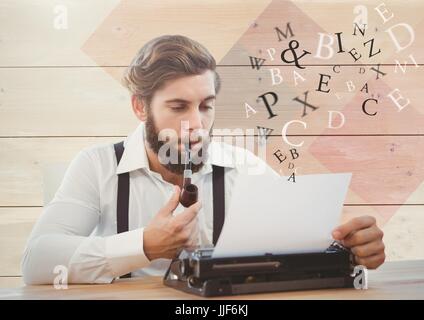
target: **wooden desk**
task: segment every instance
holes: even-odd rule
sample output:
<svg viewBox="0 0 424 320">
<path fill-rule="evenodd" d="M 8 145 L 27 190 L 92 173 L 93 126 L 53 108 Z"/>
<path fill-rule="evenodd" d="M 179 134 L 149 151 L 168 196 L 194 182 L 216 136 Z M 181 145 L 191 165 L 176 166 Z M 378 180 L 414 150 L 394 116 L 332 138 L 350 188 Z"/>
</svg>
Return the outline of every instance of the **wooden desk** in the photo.
<svg viewBox="0 0 424 320">
<path fill-rule="evenodd" d="M 342 289 L 320 290 L 258 294 L 223 297 L 233 299 L 424 299 L 424 260 L 416 260 L 412 261 L 387 262 L 379 270 L 369 271 L 369 290 Z M 0 289 L 0 299 L 200 299 L 200 297 L 189 295 L 164 286 L 160 277 L 152 277 L 145 279 L 126 279 L 118 280 L 111 284 L 101 285 L 69 285 L 67 290 L 55 290 L 52 285 L 34 286 L 27 286 L 11 289 Z"/>
</svg>

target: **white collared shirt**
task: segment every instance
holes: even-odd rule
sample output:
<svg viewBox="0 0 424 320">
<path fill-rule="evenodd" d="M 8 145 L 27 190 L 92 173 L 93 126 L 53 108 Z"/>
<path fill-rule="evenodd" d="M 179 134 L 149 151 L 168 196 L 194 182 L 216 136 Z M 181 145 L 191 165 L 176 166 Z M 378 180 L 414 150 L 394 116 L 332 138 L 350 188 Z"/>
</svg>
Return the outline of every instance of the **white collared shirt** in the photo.
<svg viewBox="0 0 424 320">
<path fill-rule="evenodd" d="M 60 186 L 53 199 L 44 209 L 29 238 L 22 262 L 22 268 L 25 284 L 40 284 L 53 283 L 58 274 L 57 266 L 67 267 L 67 283 L 109 283 L 119 276 L 131 272 L 133 276 L 154 275 L 163 275 L 170 263 L 169 259 L 148 260 L 143 251 L 143 230 L 155 214 L 166 204 L 173 192 L 173 185 L 163 179 L 159 173 L 150 170 L 144 142 L 145 127 L 142 121 L 138 128 L 124 140 L 125 149 L 120 162 L 117 166 L 113 143 L 97 145 L 81 150 L 71 162 Z M 202 207 L 198 214 L 200 245 L 211 245 L 213 225 L 212 176 L 212 165 L 225 166 L 225 205 L 227 209 L 231 200 L 232 188 L 239 174 L 265 174 L 278 175 L 265 162 L 246 149 L 233 146 L 222 142 L 212 141 L 209 146 L 209 157 L 200 171 L 193 174 L 192 180 L 198 187 Z M 130 231 L 117 234 L 116 212 L 118 173 L 130 172 L 129 227 Z M 184 209 L 180 203 L 175 212 L 176 214 Z"/>
</svg>

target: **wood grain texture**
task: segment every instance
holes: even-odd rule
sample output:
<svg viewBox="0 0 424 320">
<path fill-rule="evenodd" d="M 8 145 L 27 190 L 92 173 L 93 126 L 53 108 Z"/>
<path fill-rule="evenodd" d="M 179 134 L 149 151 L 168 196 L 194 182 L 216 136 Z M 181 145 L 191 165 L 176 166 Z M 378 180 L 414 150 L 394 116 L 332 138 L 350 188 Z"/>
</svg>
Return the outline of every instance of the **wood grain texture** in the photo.
<svg viewBox="0 0 424 320">
<path fill-rule="evenodd" d="M 217 101 L 215 128 L 240 129 L 242 134 L 258 134 L 257 125 L 274 129 L 266 152 L 268 163 L 281 175 L 291 175 L 287 160 L 280 164 L 273 154 L 277 149 L 288 156 L 290 147 L 281 141 L 281 127 L 290 120 L 306 121 L 307 128 L 294 124 L 288 131 L 290 142 L 306 141 L 298 150 L 301 156 L 293 162 L 300 174 L 349 171 L 355 173 L 344 209 L 344 219 L 364 214 L 374 215 L 386 232 L 388 260 L 423 259 L 424 171 L 424 113 L 421 85 L 424 80 L 424 38 L 420 36 L 424 31 L 423 2 L 418 0 L 409 1 L 389 0 L 383 1 L 395 17 L 384 25 L 374 8 L 382 1 L 320 1 L 222 0 L 206 1 L 188 0 L 174 1 L 120 0 L 61 1 L 67 10 L 69 28 L 63 31 L 53 28 L 57 0 L 4 1 L 0 3 L 0 253 L 0 275 L 19 276 L 20 254 L 34 222 L 41 212 L 43 203 L 43 173 L 59 164 L 66 164 L 83 148 L 93 144 L 121 141 L 138 123 L 131 110 L 128 92 L 118 83 L 123 71 L 139 48 L 151 38 L 164 34 L 184 34 L 204 44 L 216 58 L 223 85 Z M 308 68 L 300 70 L 279 60 L 278 55 L 288 44 L 288 40 L 278 41 L 274 27 L 279 26 L 283 31 L 289 21 L 302 48 L 313 52 L 302 61 Z M 343 32 L 343 45 L 346 51 L 355 48 L 364 56 L 355 63 L 349 54 L 339 54 L 328 60 L 315 58 L 320 32 L 327 33 Z M 408 23 L 416 32 L 415 42 L 407 49 L 398 53 L 386 30 L 397 23 Z M 366 5 L 368 12 L 368 27 L 365 37 L 352 35 L 353 10 L 357 4 Z M 269 91 L 277 93 L 280 100 L 272 108 L 277 116 L 270 119 L 264 104 L 257 96 Z M 401 113 L 386 95 L 397 87 L 411 102 Z M 328 129 L 329 111 L 342 112 L 347 119 L 341 129 Z M 320 108 L 302 118 L 302 105 L 292 99 L 303 96 L 309 90 L 308 101 Z M 382 53 L 370 59 L 362 42 L 374 37 Z M 370 111 L 379 113 L 371 118 L 361 111 L 362 102 L 369 97 L 379 99 L 378 105 L 369 105 Z M 328 93 L 317 92 L 320 73 L 331 75 Z M 249 55 L 268 59 L 260 70 L 251 69 Z M 395 61 L 411 64 L 410 53 L 420 66 L 409 65 L 405 74 L 394 68 Z M 370 67 L 382 63 L 381 69 L 388 74 L 377 81 Z M 271 72 L 280 72 L 284 82 L 273 86 Z M 245 102 L 254 107 L 256 113 L 246 117 Z M 306 79 L 295 85 L 293 78 L 294 70 Z M 274 60 L 266 52 L 271 46 L 277 50 Z M 400 32 L 399 41 L 408 41 L 408 35 Z M 335 64 L 343 65 L 339 74 L 332 69 Z M 356 86 L 352 92 L 347 88 L 349 80 Z M 407 294 L 405 287 L 396 287 L 392 282 L 393 288 Z M 366 82 L 370 92 L 359 91 Z M 382 297 L 392 297 L 385 290 Z"/>
<path fill-rule="evenodd" d="M 4 276 L 0 276 L 0 288 L 16 288 L 24 285 L 24 283 L 22 277 L 14 277 Z"/>
<path fill-rule="evenodd" d="M 68 10 L 69 27 L 65 30 L 56 30 L 53 26 L 55 16 L 54 9 L 57 2 L 52 0 L 42 1 L 30 1 L 18 3 L 12 0 L 2 1 L 0 13 L 3 27 L 0 34 L 3 40 L 0 44 L 0 66 L 72 66 L 123 65 L 128 64 L 131 58 L 143 43 L 158 35 L 167 33 L 184 34 L 202 40 L 219 61 L 228 51 L 241 34 L 267 5 L 271 0 L 254 0 L 210 1 L 202 3 L 195 0 L 184 0 L 176 2 L 171 0 L 153 1 L 144 0 L 140 1 L 97 0 L 88 2 L 67 0 L 61 2 Z M 103 26 L 107 36 L 99 43 L 83 46 L 99 26 Z M 98 52 L 94 57 L 87 57 L 85 53 L 94 47 Z M 24 18 L 29 28 L 23 28 L 21 22 Z M 108 16 L 113 18 L 111 22 L 103 23 Z M 121 48 L 119 53 L 115 48 Z M 206 9 L 208 14 L 203 14 Z"/>
<path fill-rule="evenodd" d="M 233 296 L 206 299 L 250 299 L 254 300 L 265 299 L 361 299 L 424 299 L 424 259 L 415 261 L 388 262 L 376 270 L 369 271 L 369 290 L 342 289 L 318 290 L 269 293 Z M 161 277 L 148 277 L 144 279 L 135 278 L 118 280 L 111 284 L 101 285 L 71 285 L 65 290 L 57 290 L 51 285 L 21 287 L 19 288 L 0 289 L 0 299 L 147 299 L 194 299 L 199 300 L 203 298 L 178 291 L 163 285 Z"/>
</svg>

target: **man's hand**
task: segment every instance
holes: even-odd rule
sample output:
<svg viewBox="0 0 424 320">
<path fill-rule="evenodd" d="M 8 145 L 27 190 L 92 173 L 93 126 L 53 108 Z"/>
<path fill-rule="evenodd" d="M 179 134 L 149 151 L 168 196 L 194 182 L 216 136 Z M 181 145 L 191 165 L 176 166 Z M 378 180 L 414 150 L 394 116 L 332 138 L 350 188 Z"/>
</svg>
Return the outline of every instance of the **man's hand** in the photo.
<svg viewBox="0 0 424 320">
<path fill-rule="evenodd" d="M 174 217 L 173 212 L 179 204 L 180 188 L 175 185 L 175 192 L 167 203 L 156 215 L 145 228 L 143 234 L 143 246 L 144 252 L 148 259 L 152 260 L 160 258 L 168 258 L 172 259 L 178 255 L 181 249 L 196 246 L 198 241 L 198 227 L 197 214 L 201 207 L 201 203 L 199 201 L 187 208 L 180 214 Z"/>
<path fill-rule="evenodd" d="M 385 247 L 382 240 L 383 236 L 383 231 L 377 227 L 375 218 L 370 216 L 362 216 L 353 219 L 335 229 L 332 234 L 335 240 L 340 241 L 345 247 L 350 248 L 355 257 L 355 262 L 370 269 L 375 269 L 381 265 L 385 260 L 385 252 L 384 254 Z"/>
</svg>

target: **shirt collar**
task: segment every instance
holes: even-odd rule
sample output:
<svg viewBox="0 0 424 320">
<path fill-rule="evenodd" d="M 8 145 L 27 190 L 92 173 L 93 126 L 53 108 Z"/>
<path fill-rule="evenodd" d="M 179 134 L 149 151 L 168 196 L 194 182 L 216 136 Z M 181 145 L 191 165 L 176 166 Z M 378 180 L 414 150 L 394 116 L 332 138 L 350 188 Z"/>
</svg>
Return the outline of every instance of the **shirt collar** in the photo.
<svg viewBox="0 0 424 320">
<path fill-rule="evenodd" d="M 145 135 L 145 127 L 143 121 L 138 126 L 135 131 L 128 135 L 124 141 L 124 151 L 121 159 L 118 166 L 117 165 L 116 173 L 119 174 L 136 170 L 141 168 L 145 168 L 149 169 L 149 164 L 146 152 L 144 139 Z"/>
<path fill-rule="evenodd" d="M 149 163 L 146 151 L 145 140 L 145 135 L 146 135 L 144 122 L 141 122 L 138 126 L 124 141 L 124 151 L 122 157 L 116 170 L 116 174 L 119 174 L 144 168 L 149 170 Z M 234 168 L 235 167 L 234 154 L 231 150 L 231 145 L 226 144 L 221 142 L 217 142 L 212 140 L 208 148 L 209 155 L 203 167 L 198 173 L 201 174 L 205 174 L 212 171 L 212 165 Z"/>
</svg>

